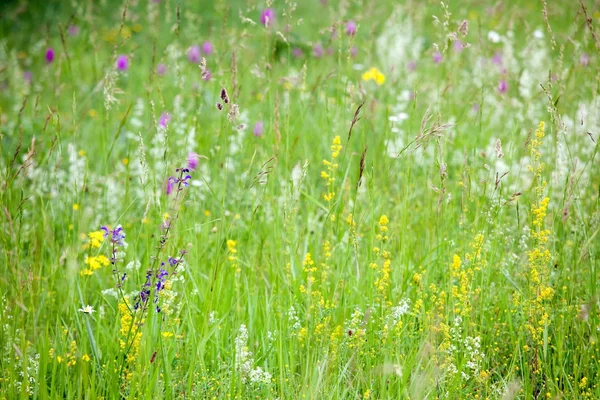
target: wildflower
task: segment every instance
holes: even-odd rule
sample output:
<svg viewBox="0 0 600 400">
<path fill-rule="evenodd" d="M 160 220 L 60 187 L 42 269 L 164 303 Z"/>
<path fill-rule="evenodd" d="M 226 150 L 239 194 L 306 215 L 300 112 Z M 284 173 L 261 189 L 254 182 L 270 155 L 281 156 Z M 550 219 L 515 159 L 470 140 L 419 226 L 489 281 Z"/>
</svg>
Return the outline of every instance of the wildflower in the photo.
<svg viewBox="0 0 600 400">
<path fill-rule="evenodd" d="M 91 359 L 89 355 L 88 354 L 84 354 L 81 359 L 83 360 L 81 361 L 89 362 Z"/>
<path fill-rule="evenodd" d="M 295 58 L 299 58 L 303 56 L 303 52 L 302 49 L 298 48 L 294 48 L 292 51 L 292 53 Z"/>
<path fill-rule="evenodd" d="M 120 224 L 115 229 L 111 230 L 106 226 L 102 226 L 101 229 L 104 233 L 103 232 L 103 237 L 105 240 L 109 236 L 112 243 L 118 246 L 123 246 L 124 244 L 125 235 Z"/>
<path fill-rule="evenodd" d="M 160 118 L 159 121 L 159 126 L 166 129 L 171 120 L 171 114 L 167 112 L 163 112 L 165 113 L 162 113 Z"/>
<path fill-rule="evenodd" d="M 32 75 L 31 71 L 26 71 L 23 73 L 23 77 L 24 79 L 27 83 L 31 83 L 32 79 Z"/>
<path fill-rule="evenodd" d="M 74 203 L 72 207 L 73 209 L 73 211 L 78 211 L 80 207 L 78 203 Z"/>
<path fill-rule="evenodd" d="M 47 49 L 45 55 L 46 62 L 49 64 L 53 62 L 55 57 L 55 54 L 54 49 L 50 47 L 50 48 Z"/>
<path fill-rule="evenodd" d="M 93 306 L 88 305 L 84 307 L 79 309 L 78 311 L 87 314 L 92 314 L 96 311 L 91 307 Z"/>
<path fill-rule="evenodd" d="M 79 27 L 76 25 L 71 24 L 68 28 L 68 32 L 70 36 L 74 36 L 78 35 L 79 31 Z"/>
<path fill-rule="evenodd" d="M 350 56 L 352 57 L 356 57 L 358 53 L 358 48 L 355 46 L 353 46 L 350 50 Z"/>
<path fill-rule="evenodd" d="M 381 86 L 385 81 L 385 75 L 380 71 L 376 68 L 374 67 L 362 74 L 362 80 L 367 81 L 374 80 L 378 86 Z"/>
<path fill-rule="evenodd" d="M 102 231 L 93 231 L 95 232 L 91 232 L 88 234 L 89 244 L 88 242 L 88 247 L 93 248 L 98 248 L 102 245 L 101 244 L 104 239 L 104 235 Z"/>
<path fill-rule="evenodd" d="M 440 64 L 443 58 L 442 54 L 438 51 L 435 51 L 433 54 L 433 60 L 436 64 Z"/>
<path fill-rule="evenodd" d="M 187 165 L 188 169 L 192 171 L 196 169 L 199 163 L 199 158 L 198 154 L 194 152 L 190 152 L 189 154 L 188 152 Z"/>
<path fill-rule="evenodd" d="M 156 72 L 158 75 L 162 76 L 166 74 L 167 68 L 165 64 L 161 63 L 157 65 Z"/>
<path fill-rule="evenodd" d="M 313 56 L 317 58 L 321 58 L 323 56 L 324 50 L 321 44 L 319 43 L 317 43 L 317 44 L 313 46 L 312 52 Z"/>
<path fill-rule="evenodd" d="M 588 66 L 590 61 L 590 58 L 588 54 L 586 53 L 582 53 L 579 58 L 579 63 L 583 66 Z"/>
<path fill-rule="evenodd" d="M 501 38 L 499 34 L 497 32 L 493 31 L 489 31 L 487 37 L 488 35 L 488 41 L 489 39 L 492 43 L 496 43 L 500 42 Z"/>
<path fill-rule="evenodd" d="M 189 48 L 188 51 L 187 56 L 188 54 L 188 60 L 193 63 L 199 63 L 201 59 L 201 55 L 200 48 L 198 45 L 194 45 Z"/>
<path fill-rule="evenodd" d="M 268 27 L 274 22 L 275 18 L 275 10 L 271 8 L 267 8 L 261 12 L 260 19 L 261 24 L 266 25 L 264 26 Z"/>
<path fill-rule="evenodd" d="M 127 56 L 125 55 L 119 55 L 117 58 L 116 63 L 115 65 L 118 70 L 123 71 L 127 71 L 127 70 L 129 67 L 129 61 Z"/>
<path fill-rule="evenodd" d="M 346 34 L 350 36 L 351 36 L 355 35 L 357 28 L 357 27 L 356 23 L 352 20 L 351 20 L 346 23 Z"/>
<path fill-rule="evenodd" d="M 464 43 L 460 40 L 456 40 L 455 42 L 454 40 L 454 44 L 453 46 L 455 51 L 460 53 L 465 47 Z"/>
<path fill-rule="evenodd" d="M 500 94 L 504 94 L 506 93 L 508 88 L 507 81 L 504 79 L 502 79 L 499 84 L 498 86 L 498 90 Z"/>
<path fill-rule="evenodd" d="M 263 131 L 264 127 L 263 121 L 260 121 L 256 122 L 253 130 L 254 136 L 259 137 L 260 137 L 263 135 Z"/>
<path fill-rule="evenodd" d="M 496 65 L 502 65 L 502 63 L 503 63 L 501 54 L 498 52 L 496 52 L 492 58 L 492 62 Z"/>
<path fill-rule="evenodd" d="M 202 46 L 202 51 L 205 55 L 209 55 L 213 53 L 213 46 L 211 42 L 209 41 L 205 41 Z"/>
</svg>

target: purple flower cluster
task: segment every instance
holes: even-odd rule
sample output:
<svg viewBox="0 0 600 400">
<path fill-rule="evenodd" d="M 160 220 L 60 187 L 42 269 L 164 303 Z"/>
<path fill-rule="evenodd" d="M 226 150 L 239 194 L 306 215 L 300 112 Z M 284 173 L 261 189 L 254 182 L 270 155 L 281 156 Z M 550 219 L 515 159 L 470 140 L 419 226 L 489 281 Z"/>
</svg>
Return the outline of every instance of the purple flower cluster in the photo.
<svg viewBox="0 0 600 400">
<path fill-rule="evenodd" d="M 192 177 L 189 175 L 190 169 L 188 168 L 179 168 L 175 171 L 179 173 L 179 177 L 170 176 L 168 179 L 166 191 L 167 195 L 170 195 L 176 186 L 177 191 L 180 191 L 189 186 L 189 181 Z"/>
<path fill-rule="evenodd" d="M 108 239 L 112 245 L 111 257 L 110 261 L 113 266 L 116 264 L 117 260 L 118 247 L 123 247 L 125 244 L 124 240 L 126 236 L 120 224 L 117 227 L 112 230 L 106 226 L 102 226 L 101 229 L 103 231 L 103 235 L 104 239 Z"/>
</svg>

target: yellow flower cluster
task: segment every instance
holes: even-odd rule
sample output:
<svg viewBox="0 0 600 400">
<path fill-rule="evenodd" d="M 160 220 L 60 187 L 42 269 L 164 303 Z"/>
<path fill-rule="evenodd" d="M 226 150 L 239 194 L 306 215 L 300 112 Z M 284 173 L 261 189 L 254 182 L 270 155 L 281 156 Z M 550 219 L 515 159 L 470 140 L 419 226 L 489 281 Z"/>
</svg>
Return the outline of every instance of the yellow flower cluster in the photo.
<svg viewBox="0 0 600 400">
<path fill-rule="evenodd" d="M 110 260 L 106 256 L 102 255 L 96 256 L 87 256 L 85 260 L 85 264 L 89 266 L 89 267 L 79 272 L 81 276 L 91 276 L 97 270 L 104 266 L 108 266 L 110 264 Z"/>
<path fill-rule="evenodd" d="M 550 229 L 545 229 L 544 223 L 549 203 L 549 199 L 544 194 L 546 183 L 542 176 L 544 164 L 540 161 L 541 157 L 540 148 L 543 143 L 544 133 L 544 122 L 540 122 L 533 138 L 530 142 L 529 149 L 533 165 L 529 165 L 529 169 L 533 174 L 537 184 L 535 188 L 536 201 L 531 207 L 532 215 L 532 231 L 533 245 L 528 254 L 528 268 L 526 276 L 529 287 L 528 299 L 526 303 L 528 320 L 527 329 L 534 344 L 540 345 L 544 343 L 544 332 L 550 323 L 550 316 L 546 302 L 552 299 L 554 295 L 554 290 L 548 283 L 549 272 L 548 267 L 551 260 L 551 254 L 546 246 L 551 233 Z M 538 351 L 534 346 L 531 351 Z"/>
<path fill-rule="evenodd" d="M 76 355 L 77 353 L 77 345 L 76 341 L 72 341 L 70 345 L 70 347 L 69 351 L 65 356 L 65 357 L 60 356 L 56 356 L 56 361 L 60 364 L 64 361 L 66 361 L 66 366 L 69 367 L 76 365 L 77 361 Z M 49 354 L 50 358 L 53 358 L 54 354 L 54 348 L 50 349 Z"/>
<path fill-rule="evenodd" d="M 233 240 L 229 239 L 231 240 L 227 240 L 226 244 L 228 249 L 229 254 L 228 259 L 230 262 L 232 267 L 235 271 L 237 273 L 241 272 L 241 269 L 237 261 L 238 260 L 237 255 L 237 241 Z"/>
<path fill-rule="evenodd" d="M 125 302 L 126 300 L 118 303 L 118 307 L 121 317 L 120 321 L 121 325 L 120 332 L 121 336 L 120 345 L 121 351 L 127 351 L 126 360 L 128 364 L 136 361 L 139 350 L 139 346 L 142 336 L 138 323 L 134 323 L 134 315 L 131 314 L 128 306 Z"/>
<path fill-rule="evenodd" d="M 372 262 L 369 266 L 378 273 L 377 279 L 375 281 L 374 285 L 377 291 L 378 297 L 381 303 L 389 303 L 387 295 L 390 284 L 391 266 L 391 252 L 384 250 L 382 250 L 383 246 L 388 239 L 387 233 L 389 220 L 386 215 L 382 215 L 379 220 L 379 233 L 376 238 L 381 242 L 381 248 L 375 247 L 372 249 L 376 256 L 382 259 L 381 265 L 377 262 Z"/>
<path fill-rule="evenodd" d="M 321 176 L 327 183 L 328 188 L 328 192 L 324 194 L 324 199 L 329 202 L 331 202 L 335 196 L 335 192 L 333 190 L 333 184 L 335 180 L 334 174 L 337 169 L 339 165 L 334 161 L 339 155 L 342 148 L 340 136 L 338 135 L 333 139 L 333 143 L 330 148 L 331 150 L 331 160 L 323 160 L 323 164 L 327 169 L 321 172 Z"/>
<path fill-rule="evenodd" d="M 385 81 L 385 76 L 381 71 L 374 67 L 372 67 L 367 71 L 362 74 L 362 79 L 363 81 L 367 81 L 374 80 L 378 86 L 381 86 Z"/>
<path fill-rule="evenodd" d="M 101 245 L 104 239 L 103 232 L 101 231 L 94 231 L 89 233 L 88 234 L 88 241 L 84 246 L 85 249 L 92 248 L 99 248 Z"/>
</svg>

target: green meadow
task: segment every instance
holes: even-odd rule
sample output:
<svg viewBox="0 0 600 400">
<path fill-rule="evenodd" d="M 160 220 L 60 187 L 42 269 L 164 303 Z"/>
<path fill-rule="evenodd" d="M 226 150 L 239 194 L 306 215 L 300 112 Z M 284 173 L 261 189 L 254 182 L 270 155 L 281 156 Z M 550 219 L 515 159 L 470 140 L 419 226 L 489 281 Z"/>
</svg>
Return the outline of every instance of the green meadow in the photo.
<svg viewBox="0 0 600 400">
<path fill-rule="evenodd" d="M 599 399 L 600 393 L 600 7 L 595 0 L 529 2 L 345 0 L 272 1 L 92 0 L 63 2 L 9 1 L 0 8 L 0 399 Z"/>
</svg>

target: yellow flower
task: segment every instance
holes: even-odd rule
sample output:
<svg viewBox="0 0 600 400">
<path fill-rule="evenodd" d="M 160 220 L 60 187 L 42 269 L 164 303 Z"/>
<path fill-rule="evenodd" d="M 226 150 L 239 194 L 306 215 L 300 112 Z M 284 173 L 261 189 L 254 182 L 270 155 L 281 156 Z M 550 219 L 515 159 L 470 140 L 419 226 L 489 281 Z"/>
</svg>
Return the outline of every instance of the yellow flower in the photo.
<svg viewBox="0 0 600 400">
<path fill-rule="evenodd" d="M 90 359 L 89 355 L 85 354 L 82 357 L 82 361 L 89 362 L 90 360 Z"/>
<path fill-rule="evenodd" d="M 365 82 L 366 81 L 374 80 L 378 86 L 381 86 L 385 81 L 385 75 L 380 71 L 376 68 L 374 67 L 362 74 L 362 78 Z"/>
<path fill-rule="evenodd" d="M 102 231 L 93 231 L 88 234 L 88 237 L 89 241 L 88 246 L 91 248 L 99 248 L 104 239 L 104 236 Z"/>
<path fill-rule="evenodd" d="M 75 203 L 74 203 L 72 207 L 74 211 L 78 211 L 80 207 L 79 204 Z"/>
</svg>

